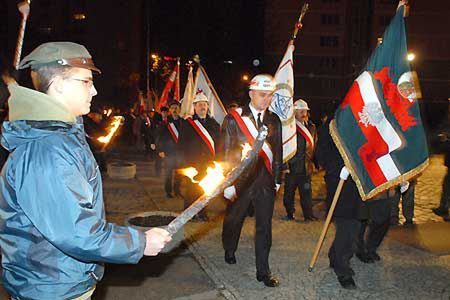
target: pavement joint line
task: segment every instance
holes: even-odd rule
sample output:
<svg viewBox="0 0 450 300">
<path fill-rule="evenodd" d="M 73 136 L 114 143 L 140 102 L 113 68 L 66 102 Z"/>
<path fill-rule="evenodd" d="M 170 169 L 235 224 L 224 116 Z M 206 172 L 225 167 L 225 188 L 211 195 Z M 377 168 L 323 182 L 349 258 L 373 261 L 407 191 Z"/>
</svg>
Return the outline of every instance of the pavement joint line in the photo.
<svg viewBox="0 0 450 300">
<path fill-rule="evenodd" d="M 188 242 L 188 247 L 202 268 L 205 272 L 211 279 L 216 285 L 221 292 L 222 295 L 228 300 L 245 300 L 234 287 L 230 285 L 224 280 L 219 278 L 224 276 L 218 275 L 222 273 L 215 266 L 212 262 L 207 263 L 209 260 L 200 253 L 197 249 L 198 243 L 190 237 L 185 237 Z"/>
<path fill-rule="evenodd" d="M 217 290 L 212 290 L 200 293 L 190 295 L 186 296 L 177 297 L 172 299 L 173 300 L 212 300 L 217 299 L 217 297 L 220 293 L 220 291 L 216 289 Z"/>
</svg>

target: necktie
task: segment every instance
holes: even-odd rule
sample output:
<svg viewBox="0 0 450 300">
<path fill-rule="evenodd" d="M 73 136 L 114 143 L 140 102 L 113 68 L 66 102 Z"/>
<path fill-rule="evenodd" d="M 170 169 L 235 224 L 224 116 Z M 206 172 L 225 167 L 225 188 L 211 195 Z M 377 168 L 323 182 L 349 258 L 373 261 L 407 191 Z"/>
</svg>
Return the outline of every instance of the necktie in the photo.
<svg viewBox="0 0 450 300">
<path fill-rule="evenodd" d="M 257 127 L 260 128 L 263 124 L 263 123 L 261 119 L 261 113 L 258 113 L 257 120 Z"/>
</svg>

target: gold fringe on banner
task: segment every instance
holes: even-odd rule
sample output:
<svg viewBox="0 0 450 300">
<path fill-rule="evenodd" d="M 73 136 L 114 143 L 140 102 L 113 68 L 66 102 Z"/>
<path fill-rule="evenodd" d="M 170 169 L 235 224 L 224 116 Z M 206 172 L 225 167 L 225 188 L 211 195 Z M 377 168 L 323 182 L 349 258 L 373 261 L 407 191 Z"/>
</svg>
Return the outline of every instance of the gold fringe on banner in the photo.
<svg viewBox="0 0 450 300">
<path fill-rule="evenodd" d="M 335 120 L 331 120 L 329 127 L 331 136 L 336 146 L 344 161 L 344 163 L 356 184 L 360 195 L 363 201 L 369 200 L 378 194 L 392 187 L 398 186 L 400 184 L 413 178 L 423 172 L 429 164 L 429 157 L 422 163 L 420 165 L 404 174 L 377 187 L 366 194 L 363 188 L 361 181 L 358 176 L 352 163 L 352 161 L 348 155 L 346 150 L 344 146 L 341 142 L 341 139 L 338 132 L 336 127 Z"/>
</svg>

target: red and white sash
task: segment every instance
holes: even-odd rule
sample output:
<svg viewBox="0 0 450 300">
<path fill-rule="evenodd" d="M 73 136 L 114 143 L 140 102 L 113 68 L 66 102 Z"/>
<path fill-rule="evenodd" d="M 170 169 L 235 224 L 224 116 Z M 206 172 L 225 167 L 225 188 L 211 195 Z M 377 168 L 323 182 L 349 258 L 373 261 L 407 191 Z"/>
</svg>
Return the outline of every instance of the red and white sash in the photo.
<svg viewBox="0 0 450 300">
<path fill-rule="evenodd" d="M 255 125 L 250 119 L 251 118 L 242 115 L 242 108 L 237 108 L 239 109 L 232 110 L 230 114 L 231 114 L 236 121 L 239 127 L 242 132 L 246 137 L 248 141 L 252 147 L 255 142 L 256 138 L 258 134 L 258 130 Z M 268 143 L 265 141 L 259 153 L 259 156 L 262 157 L 265 165 L 270 174 L 273 174 L 272 169 L 273 153 Z"/>
<path fill-rule="evenodd" d="M 207 130 L 198 120 L 194 120 L 190 117 L 186 118 L 186 119 L 205 143 L 212 154 L 214 157 L 215 153 L 215 146 L 214 141 L 211 136 Z"/>
<path fill-rule="evenodd" d="M 176 144 L 177 142 L 178 144 L 179 134 L 179 133 L 174 123 L 170 122 L 167 127 L 172 137 Z"/>
<path fill-rule="evenodd" d="M 314 150 L 314 139 L 311 134 L 307 127 L 303 124 L 297 120 L 296 121 L 296 126 L 297 132 L 299 132 L 311 146 Z"/>
</svg>

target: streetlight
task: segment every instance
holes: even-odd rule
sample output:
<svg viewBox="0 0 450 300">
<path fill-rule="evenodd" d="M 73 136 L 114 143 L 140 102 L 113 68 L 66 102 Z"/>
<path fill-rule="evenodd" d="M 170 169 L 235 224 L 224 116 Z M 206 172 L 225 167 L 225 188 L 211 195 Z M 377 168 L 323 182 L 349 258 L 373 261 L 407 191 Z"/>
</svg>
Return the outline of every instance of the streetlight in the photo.
<svg viewBox="0 0 450 300">
<path fill-rule="evenodd" d="M 408 53 L 407 56 L 407 60 L 411 62 L 414 61 L 415 57 L 415 54 L 413 53 Z"/>
<path fill-rule="evenodd" d="M 241 81 L 247 82 L 249 80 L 249 76 L 247 74 L 243 74 L 245 75 L 242 75 L 241 79 L 243 80 Z"/>
</svg>

